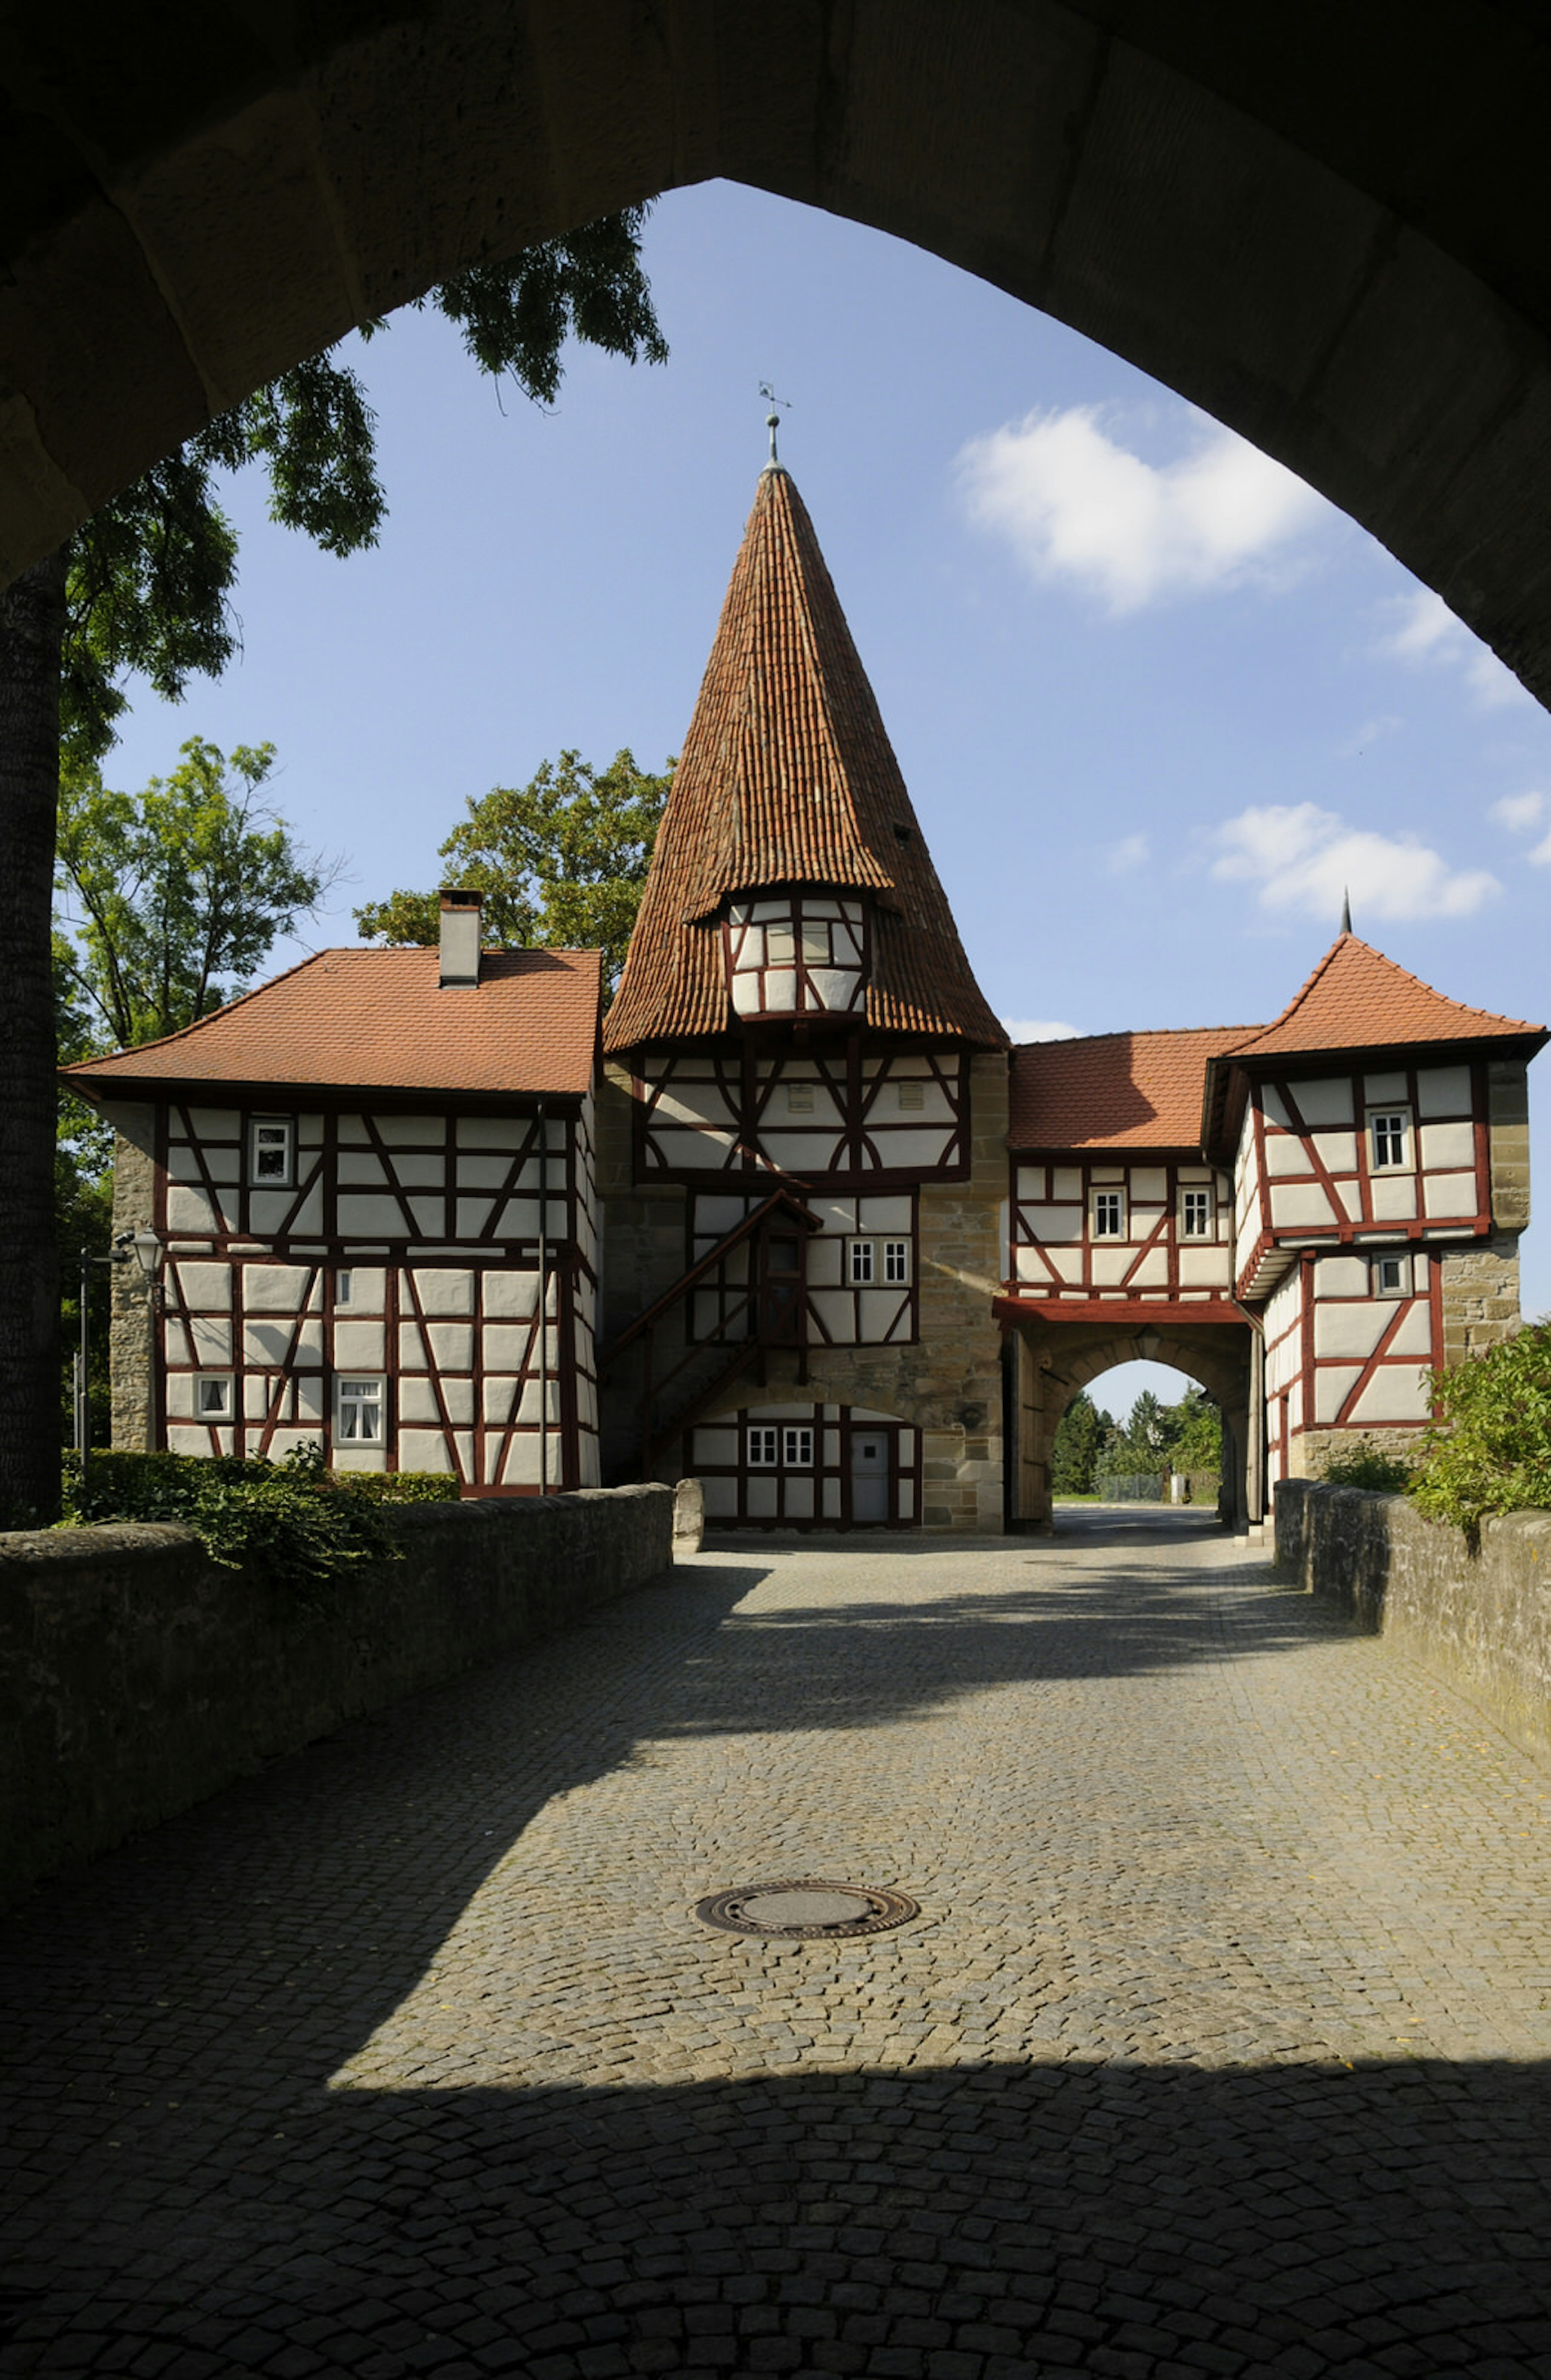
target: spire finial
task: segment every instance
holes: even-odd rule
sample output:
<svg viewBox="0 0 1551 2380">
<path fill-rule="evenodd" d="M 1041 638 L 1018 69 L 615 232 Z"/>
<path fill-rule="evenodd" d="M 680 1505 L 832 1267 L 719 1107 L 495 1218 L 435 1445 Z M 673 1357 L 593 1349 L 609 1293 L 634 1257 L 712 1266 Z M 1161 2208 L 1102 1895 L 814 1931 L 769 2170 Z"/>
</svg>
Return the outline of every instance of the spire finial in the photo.
<svg viewBox="0 0 1551 2380">
<path fill-rule="evenodd" d="M 1340 932 L 1344 935 L 1351 935 L 1352 931 L 1349 890 L 1343 887 L 1343 902 L 1340 925 Z"/>
<path fill-rule="evenodd" d="M 778 398 L 772 383 L 762 381 L 759 384 L 759 394 L 769 402 L 772 409 L 767 418 L 767 425 L 769 434 L 769 462 L 768 468 L 780 468 L 777 443 L 777 434 L 779 427 L 779 413 L 776 408 L 789 409 L 790 401 Z"/>
</svg>

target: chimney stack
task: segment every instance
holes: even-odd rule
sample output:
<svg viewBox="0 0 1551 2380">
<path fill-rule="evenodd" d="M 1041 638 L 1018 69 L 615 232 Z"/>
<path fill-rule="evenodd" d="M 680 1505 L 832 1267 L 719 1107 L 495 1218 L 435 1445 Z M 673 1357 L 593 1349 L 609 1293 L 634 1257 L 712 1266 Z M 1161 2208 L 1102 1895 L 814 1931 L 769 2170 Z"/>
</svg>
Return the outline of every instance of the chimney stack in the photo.
<svg viewBox="0 0 1551 2380">
<path fill-rule="evenodd" d="M 477 891 L 445 888 L 440 892 L 440 988 L 477 988 L 480 970 L 482 894 Z"/>
</svg>

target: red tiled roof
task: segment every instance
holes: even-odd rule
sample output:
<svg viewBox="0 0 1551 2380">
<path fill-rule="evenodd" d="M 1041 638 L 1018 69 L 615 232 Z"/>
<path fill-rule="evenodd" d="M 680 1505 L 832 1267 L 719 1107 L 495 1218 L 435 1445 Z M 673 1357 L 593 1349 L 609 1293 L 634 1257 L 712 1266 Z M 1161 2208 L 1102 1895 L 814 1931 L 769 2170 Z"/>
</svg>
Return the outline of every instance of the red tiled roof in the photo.
<svg viewBox="0 0 1551 2380">
<path fill-rule="evenodd" d="M 870 892 L 875 901 L 867 1022 L 878 1027 L 955 1036 L 996 1049 L 1006 1038 L 975 984 L 806 511 L 786 471 L 773 467 L 762 474 L 670 796 L 621 984 L 605 1026 L 605 1045 L 617 1050 L 732 1027 L 717 912 L 730 892 L 807 882 Z"/>
<path fill-rule="evenodd" d="M 176 1036 L 62 1070 L 64 1078 L 103 1097 L 149 1095 L 177 1084 L 214 1087 L 222 1085 L 374 1091 L 581 1096 L 591 1083 L 597 1044 L 601 953 L 528 949 L 484 955 L 478 987 L 439 989 L 439 953 L 434 947 L 326 950 Z"/>
<path fill-rule="evenodd" d="M 1544 1027 L 1463 1005 L 1444 996 L 1352 934 L 1341 934 L 1289 1005 L 1271 1024 L 1242 1041 L 1233 1054 L 1245 1064 L 1268 1056 L 1534 1036 L 1544 1038 Z"/>
<path fill-rule="evenodd" d="M 1256 1028 L 1242 1026 L 1132 1032 L 1018 1046 L 1012 1052 L 1008 1140 L 1013 1149 L 1192 1148 L 1198 1147 L 1205 1072 L 1209 1059 L 1230 1051 Z"/>
</svg>

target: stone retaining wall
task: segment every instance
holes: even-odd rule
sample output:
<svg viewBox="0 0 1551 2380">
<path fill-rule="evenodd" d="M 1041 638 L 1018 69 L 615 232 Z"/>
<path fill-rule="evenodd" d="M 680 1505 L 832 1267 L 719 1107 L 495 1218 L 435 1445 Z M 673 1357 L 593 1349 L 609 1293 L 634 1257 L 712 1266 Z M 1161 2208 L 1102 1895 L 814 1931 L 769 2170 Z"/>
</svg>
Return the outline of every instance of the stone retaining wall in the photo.
<svg viewBox="0 0 1551 2380">
<path fill-rule="evenodd" d="M 299 1601 L 295 1593 L 210 1563 L 197 1537 L 179 1526 L 138 1524 L 0 1536 L 0 1906 L 69 1862 L 103 1850 L 357 1716 L 529 1643 L 666 1569 L 673 1560 L 673 1490 L 647 1485 L 537 1500 L 507 1499 L 401 1507 L 391 1516 L 405 1543 L 405 1560 L 367 1565 Z"/>
<path fill-rule="evenodd" d="M 1364 1629 L 1391 1640 L 1459 1688 L 1516 1742 L 1533 1752 L 1551 1752 L 1551 1512 L 1528 1512 L 1486 1521 L 1478 1554 L 1472 1555 L 1461 1530 L 1424 1519 L 1406 1498 L 1284 1479 L 1275 1492 L 1278 1561 L 1307 1588 L 1346 1611 Z"/>
</svg>

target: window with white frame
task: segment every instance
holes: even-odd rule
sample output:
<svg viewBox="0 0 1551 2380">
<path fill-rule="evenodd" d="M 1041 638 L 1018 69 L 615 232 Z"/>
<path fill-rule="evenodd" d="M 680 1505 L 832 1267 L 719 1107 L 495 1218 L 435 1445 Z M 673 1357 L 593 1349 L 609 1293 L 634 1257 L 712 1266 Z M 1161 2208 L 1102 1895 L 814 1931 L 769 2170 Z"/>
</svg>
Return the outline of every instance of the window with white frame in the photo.
<svg viewBox="0 0 1551 2380">
<path fill-rule="evenodd" d="M 1410 1256 L 1395 1254 L 1375 1257 L 1372 1262 L 1372 1291 L 1375 1296 L 1401 1296 L 1409 1294 L 1412 1287 L 1412 1269 Z"/>
<path fill-rule="evenodd" d="M 906 1285 L 910 1279 L 910 1241 L 902 1239 L 884 1239 L 880 1244 L 882 1278 L 885 1285 Z"/>
<path fill-rule="evenodd" d="M 814 1429 L 810 1427 L 786 1427 L 782 1433 L 783 1444 L 782 1452 L 784 1468 L 812 1468 L 814 1454 Z"/>
<path fill-rule="evenodd" d="M 384 1437 L 383 1420 L 384 1411 L 383 1382 L 381 1377 L 370 1378 L 348 1376 L 338 1379 L 336 1436 L 338 1442 L 353 1444 L 382 1444 Z"/>
<path fill-rule="evenodd" d="M 232 1374 L 201 1374 L 195 1378 L 195 1411 L 199 1419 L 207 1422 L 231 1422 L 235 1417 L 235 1379 Z"/>
<path fill-rule="evenodd" d="M 1368 1119 L 1370 1136 L 1370 1165 L 1373 1172 L 1410 1170 L 1411 1119 L 1409 1110 L 1395 1108 L 1370 1111 Z"/>
<path fill-rule="evenodd" d="M 285 1187 L 292 1185 L 295 1169 L 295 1121 L 289 1118 L 255 1117 L 250 1124 L 249 1180 L 254 1185 Z"/>
<path fill-rule="evenodd" d="M 871 1239 L 854 1239 L 848 1245 L 848 1280 L 853 1286 L 868 1286 L 874 1284 L 877 1278 L 877 1264 L 875 1245 Z"/>
<path fill-rule="evenodd" d="M 1121 1239 L 1124 1237 L 1124 1202 L 1122 1191 L 1100 1189 L 1093 1193 L 1092 1227 L 1094 1239 Z"/>
<path fill-rule="evenodd" d="M 750 1426 L 747 1431 L 747 1461 L 751 1468 L 777 1467 L 779 1460 L 780 1433 L 774 1426 Z"/>
<path fill-rule="evenodd" d="M 1211 1188 L 1205 1186 L 1182 1188 L 1180 1199 L 1180 1222 L 1181 1237 L 1188 1240 L 1206 1240 L 1213 1237 L 1214 1222 L 1214 1203 Z"/>
</svg>

